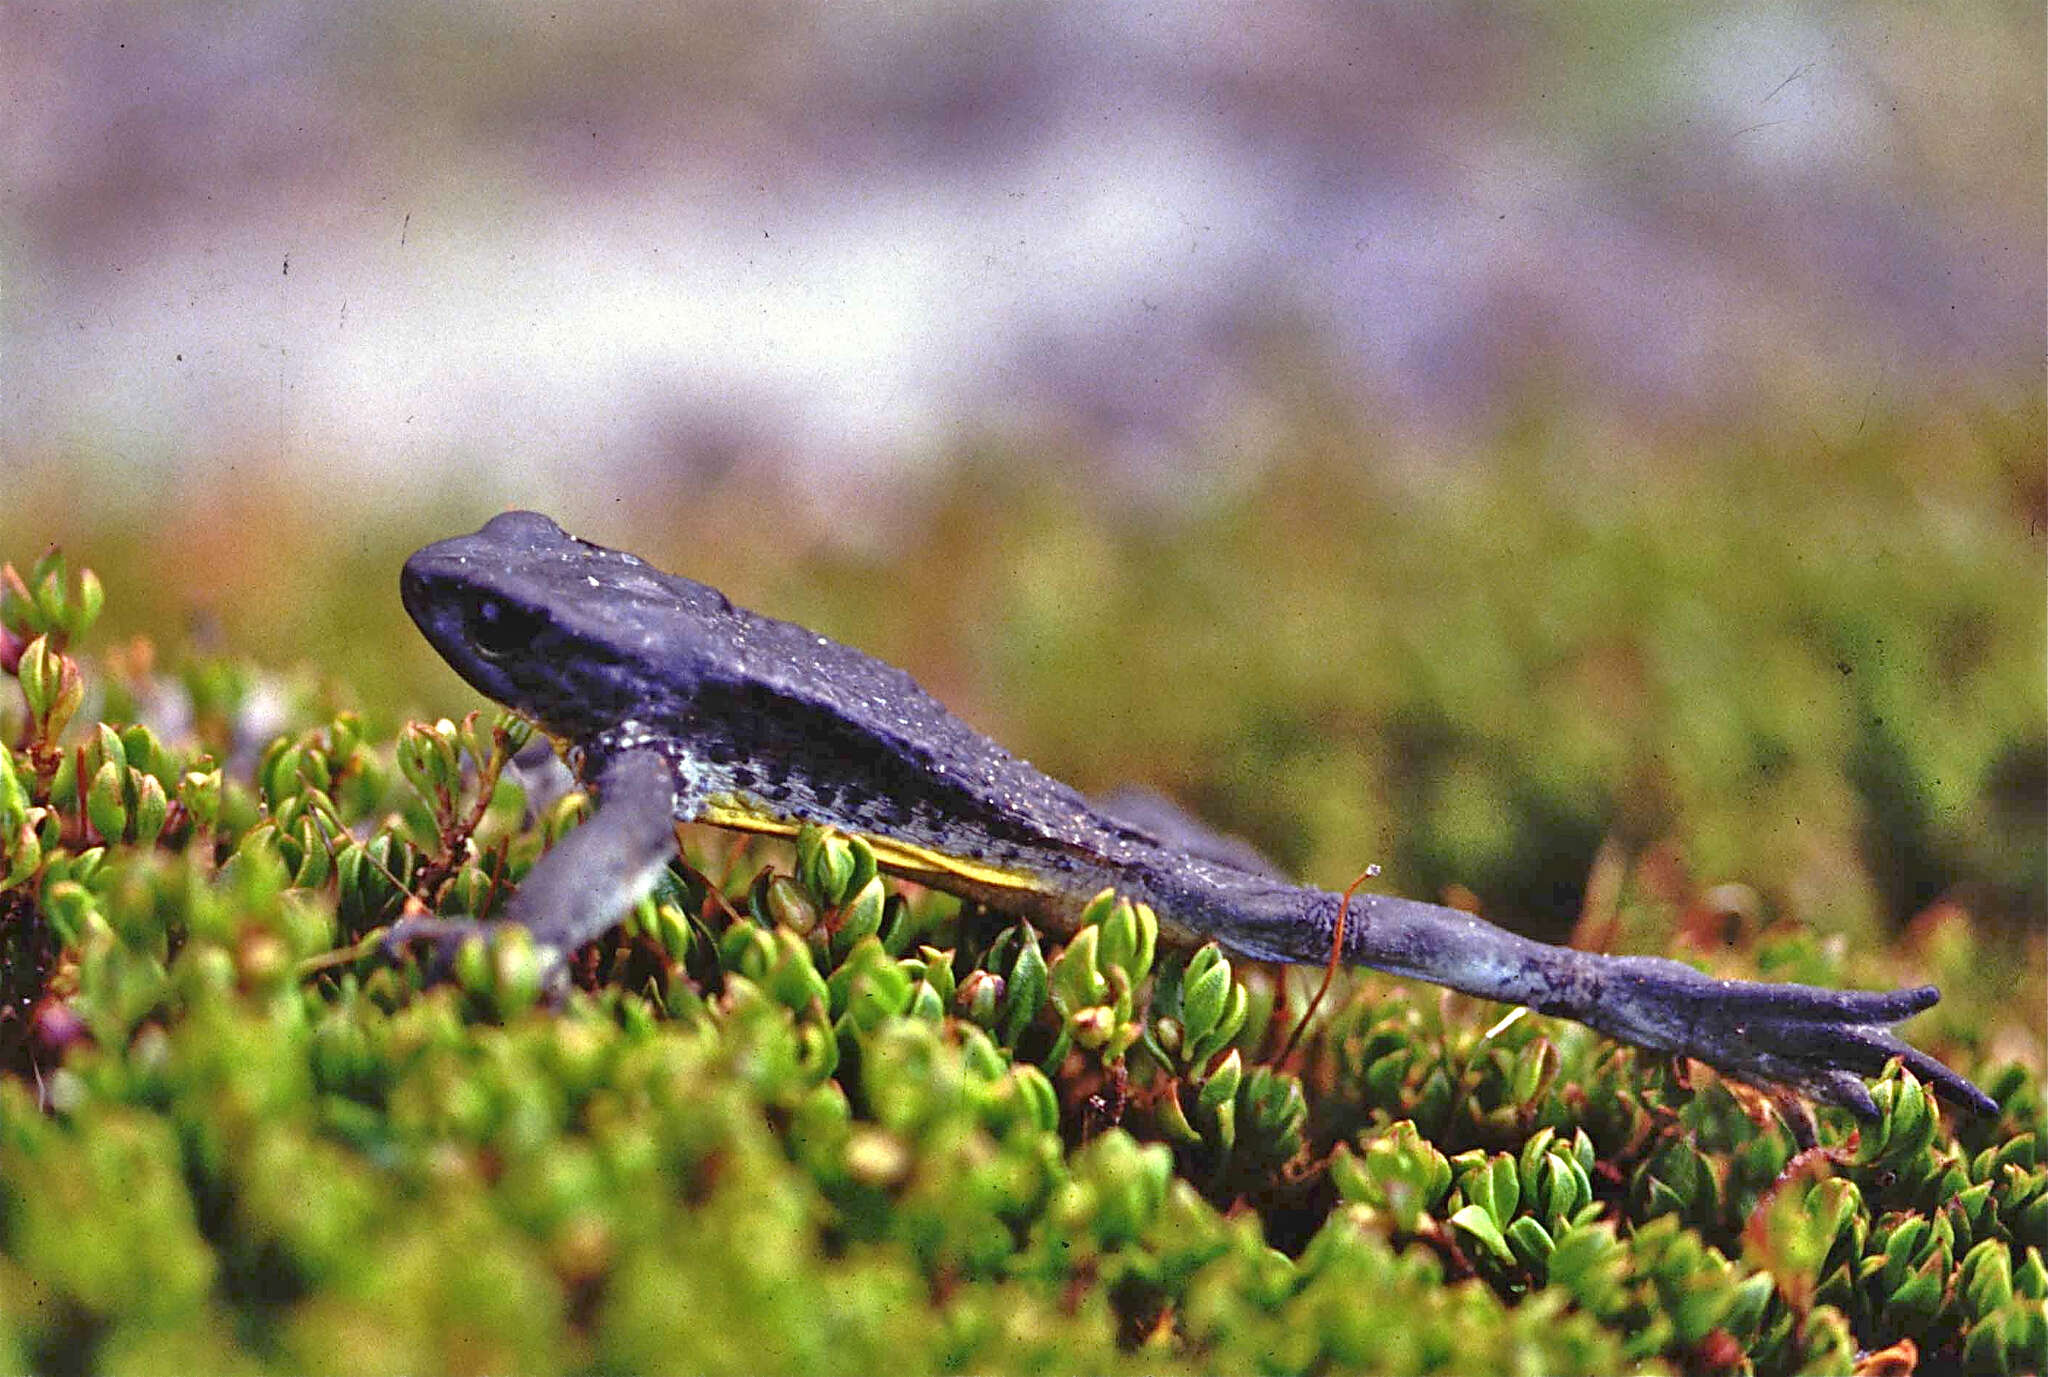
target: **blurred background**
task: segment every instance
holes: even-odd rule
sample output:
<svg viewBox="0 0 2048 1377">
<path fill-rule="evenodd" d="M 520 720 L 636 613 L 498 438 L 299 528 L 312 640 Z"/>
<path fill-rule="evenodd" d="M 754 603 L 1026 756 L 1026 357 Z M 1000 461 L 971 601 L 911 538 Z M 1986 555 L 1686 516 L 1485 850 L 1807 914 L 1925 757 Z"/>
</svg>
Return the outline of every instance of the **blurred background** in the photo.
<svg viewBox="0 0 2048 1377">
<path fill-rule="evenodd" d="M 1934 947 L 1957 924 L 2003 944 L 1972 978 L 1996 990 L 2042 967 L 2048 772 L 2043 633 L 2044 15 L 2035 4 L 1200 4 L 392 3 L 9 6 L 0 22 L 8 117 L 0 138 L 0 553 L 22 562 L 56 540 L 108 580 L 105 639 L 224 647 L 336 686 L 380 721 L 476 705 L 404 623 L 394 577 L 409 548 L 521 505 L 903 664 L 974 723 L 1084 788 L 1146 782 L 1328 886 L 1378 862 L 1392 890 L 1461 900 L 1551 937 L 1619 906 L 1643 923 L 1792 921 Z"/>
</svg>

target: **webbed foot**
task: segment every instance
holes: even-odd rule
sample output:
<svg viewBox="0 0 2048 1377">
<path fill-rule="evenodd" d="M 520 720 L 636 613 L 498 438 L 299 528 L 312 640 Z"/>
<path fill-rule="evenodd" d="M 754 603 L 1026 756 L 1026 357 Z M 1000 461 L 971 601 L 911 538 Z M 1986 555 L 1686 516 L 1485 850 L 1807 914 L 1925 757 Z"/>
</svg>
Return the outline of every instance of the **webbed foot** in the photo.
<svg viewBox="0 0 2048 1377">
<path fill-rule="evenodd" d="M 431 946 L 424 968 L 435 977 L 445 975 L 452 967 L 454 956 L 463 940 L 482 931 L 482 924 L 472 921 L 442 919 L 422 914 L 400 918 L 384 931 L 378 942 L 378 954 L 386 961 L 395 965 L 405 960 L 415 943 L 426 942 Z"/>
<path fill-rule="evenodd" d="M 524 926 L 512 922 L 447 919 L 421 915 L 401 918 L 383 933 L 377 947 L 382 957 L 395 965 L 403 961 L 415 945 L 425 943 L 429 949 L 421 968 L 430 981 L 445 979 L 455 972 L 458 954 L 469 940 L 480 939 L 487 954 L 495 943 L 529 937 Z M 567 992 L 568 964 L 565 953 L 555 947 L 527 942 L 533 953 L 540 992 L 551 1001 Z"/>
<path fill-rule="evenodd" d="M 1787 1086 L 1821 1102 L 1842 1106 L 1863 1119 L 1876 1118 L 1877 1110 L 1864 1083 L 1895 1057 L 1945 1101 L 1977 1113 L 1996 1116 L 1999 1106 L 1967 1079 L 1899 1038 L 1888 1027 L 1930 1007 L 1941 998 L 1935 986 L 1921 986 L 1887 992 L 1842 991 L 1802 985 L 1717 980 L 1676 962 L 1653 958 L 1609 958 L 1603 965 L 1592 1012 L 1584 1021 L 1628 1042 L 1697 1059 L 1738 1080 L 1765 1086 Z"/>
</svg>

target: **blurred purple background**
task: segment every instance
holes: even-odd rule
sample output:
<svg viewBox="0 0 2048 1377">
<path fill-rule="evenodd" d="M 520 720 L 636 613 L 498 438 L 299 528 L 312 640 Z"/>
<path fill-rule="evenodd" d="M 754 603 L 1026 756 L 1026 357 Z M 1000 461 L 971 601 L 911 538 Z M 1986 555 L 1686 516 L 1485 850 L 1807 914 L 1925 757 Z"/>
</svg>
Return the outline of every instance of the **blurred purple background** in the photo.
<svg viewBox="0 0 2048 1377">
<path fill-rule="evenodd" d="M 135 474 L 147 487 L 229 464 L 360 474 L 397 500 L 455 480 L 574 515 L 659 470 L 671 484 L 749 464 L 793 474 L 835 503 L 856 483 L 916 475 L 947 449 L 982 435 L 1053 436 L 1138 488 L 1225 479 L 1306 377 L 1369 415 L 1400 451 L 1448 454 L 1522 407 L 1570 408 L 1608 426 L 1667 428 L 1772 413 L 1850 431 L 1871 409 L 1967 406 L 2039 393 L 2044 355 L 2043 15 L 2039 4 L 1359 5 L 1303 0 L 1252 6 L 462 4 L 10 5 L 0 17 L 5 88 L 0 466 Z"/>
</svg>

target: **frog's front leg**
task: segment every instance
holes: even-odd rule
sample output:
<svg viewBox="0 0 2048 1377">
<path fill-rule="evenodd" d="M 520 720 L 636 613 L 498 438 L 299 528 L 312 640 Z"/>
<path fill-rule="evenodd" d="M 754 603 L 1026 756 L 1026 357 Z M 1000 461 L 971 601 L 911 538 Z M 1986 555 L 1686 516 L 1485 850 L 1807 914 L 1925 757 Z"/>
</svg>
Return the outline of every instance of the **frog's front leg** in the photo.
<svg viewBox="0 0 2048 1377">
<path fill-rule="evenodd" d="M 557 989 L 566 976 L 566 956 L 616 924 L 624 912 L 645 892 L 675 850 L 674 822 L 679 801 L 677 773 L 668 760 L 657 751 L 641 749 L 614 756 L 595 782 L 599 810 L 543 856 L 515 892 L 502 918 L 482 921 L 418 917 L 399 920 L 384 935 L 383 950 L 392 957 L 415 940 L 430 940 L 444 963 L 467 937 L 515 926 L 526 928 L 543 958 L 548 986 Z"/>
</svg>

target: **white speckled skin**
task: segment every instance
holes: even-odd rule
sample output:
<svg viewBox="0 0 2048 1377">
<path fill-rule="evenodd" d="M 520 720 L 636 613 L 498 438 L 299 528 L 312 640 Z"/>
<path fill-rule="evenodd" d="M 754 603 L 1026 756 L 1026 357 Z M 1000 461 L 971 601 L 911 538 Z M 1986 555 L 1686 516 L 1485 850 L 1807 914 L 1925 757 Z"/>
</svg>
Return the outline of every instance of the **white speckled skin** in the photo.
<svg viewBox="0 0 2048 1377">
<path fill-rule="evenodd" d="M 1121 821 L 966 726 L 901 671 L 804 628 L 737 608 L 714 588 L 656 570 L 634 556 L 574 539 L 538 513 L 506 513 L 473 534 L 428 545 L 407 561 L 400 584 L 406 607 L 430 642 L 472 685 L 575 745 L 604 805 L 580 854 L 567 843 L 539 866 L 525 888 L 550 898 L 518 905 L 512 916 L 559 950 L 581 944 L 616 919 L 628 882 L 664 846 L 672 819 L 698 819 L 711 798 L 732 794 L 758 811 L 895 840 L 1031 877 L 1026 890 L 954 884 L 966 897 L 1059 924 L 1107 884 L 1152 901 L 1183 940 L 1215 939 L 1245 956 L 1317 964 L 1328 958 L 1339 898 L 1231 861 L 1226 845 L 1176 846 L 1166 832 Z M 1877 994 L 1714 980 L 1672 960 L 1587 954 L 1534 942 L 1455 910 L 1381 894 L 1354 898 L 1343 941 L 1346 960 L 1571 1018 L 1638 1046 L 1700 1058 L 1743 1080 L 1783 1084 L 1865 1115 L 1875 1112 L 1862 1080 L 1896 1055 L 1952 1102 L 1989 1113 L 1997 1108 L 1969 1082 L 1885 1029 L 1939 999 L 1932 986 Z"/>
</svg>

